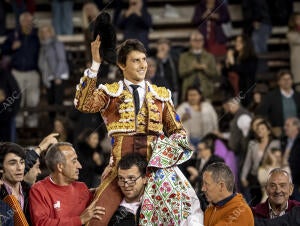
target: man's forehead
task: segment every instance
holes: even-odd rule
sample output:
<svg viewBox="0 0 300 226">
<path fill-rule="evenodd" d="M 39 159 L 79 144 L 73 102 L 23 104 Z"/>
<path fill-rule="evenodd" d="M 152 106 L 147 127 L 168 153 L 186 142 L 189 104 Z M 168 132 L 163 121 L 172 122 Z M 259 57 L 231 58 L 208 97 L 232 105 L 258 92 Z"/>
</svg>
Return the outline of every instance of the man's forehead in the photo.
<svg viewBox="0 0 300 226">
<path fill-rule="evenodd" d="M 289 181 L 289 177 L 284 173 L 274 173 L 274 174 L 270 176 L 269 181 L 269 183 L 282 183 L 284 182 L 288 183 Z"/>
<path fill-rule="evenodd" d="M 139 173 L 139 168 L 135 165 L 134 164 L 131 168 L 127 169 L 123 169 L 119 168 L 118 171 L 118 175 L 121 176 L 134 175 L 138 175 Z"/>
<path fill-rule="evenodd" d="M 9 153 L 5 155 L 4 161 L 17 160 L 18 160 L 18 161 L 23 159 L 23 158 L 19 156 L 14 153 Z"/>
</svg>

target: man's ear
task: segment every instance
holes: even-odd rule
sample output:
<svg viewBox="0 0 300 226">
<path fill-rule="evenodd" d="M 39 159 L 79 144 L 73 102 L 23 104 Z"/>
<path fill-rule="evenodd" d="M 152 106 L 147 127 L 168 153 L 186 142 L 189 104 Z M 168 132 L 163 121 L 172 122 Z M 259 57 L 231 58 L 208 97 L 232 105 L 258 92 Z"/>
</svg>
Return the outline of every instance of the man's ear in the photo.
<svg viewBox="0 0 300 226">
<path fill-rule="evenodd" d="M 142 178 L 144 186 L 146 183 L 147 185 L 147 178 L 145 174 Z"/>
<path fill-rule="evenodd" d="M 62 163 L 58 163 L 57 166 L 56 166 L 59 173 L 62 173 L 64 166 L 64 164 Z"/>
<path fill-rule="evenodd" d="M 122 64 L 118 63 L 117 62 L 118 67 L 123 71 L 124 71 L 126 66 Z"/>
</svg>

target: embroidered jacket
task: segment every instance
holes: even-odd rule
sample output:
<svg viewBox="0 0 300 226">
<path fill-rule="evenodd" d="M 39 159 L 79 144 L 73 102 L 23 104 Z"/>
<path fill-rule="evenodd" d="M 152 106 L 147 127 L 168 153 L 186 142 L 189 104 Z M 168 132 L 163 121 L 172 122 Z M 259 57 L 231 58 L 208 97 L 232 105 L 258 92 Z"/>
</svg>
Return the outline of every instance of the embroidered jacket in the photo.
<svg viewBox="0 0 300 226">
<path fill-rule="evenodd" d="M 171 92 L 167 89 L 163 87 L 158 87 L 147 82 L 146 83 L 146 93 L 145 100 L 137 116 L 135 114 L 133 96 L 129 91 L 122 81 L 110 84 L 101 85 L 96 89 L 96 78 L 91 78 L 87 75 L 88 71 L 85 71 L 85 76 L 82 77 L 76 88 L 77 89 L 74 103 L 76 108 L 81 111 L 91 113 L 100 112 L 106 124 L 109 135 L 124 133 L 128 135 L 137 134 L 153 134 L 158 135 L 163 134 L 163 130 L 168 136 L 176 132 L 185 133 L 179 118 L 175 111 L 171 98 Z"/>
</svg>

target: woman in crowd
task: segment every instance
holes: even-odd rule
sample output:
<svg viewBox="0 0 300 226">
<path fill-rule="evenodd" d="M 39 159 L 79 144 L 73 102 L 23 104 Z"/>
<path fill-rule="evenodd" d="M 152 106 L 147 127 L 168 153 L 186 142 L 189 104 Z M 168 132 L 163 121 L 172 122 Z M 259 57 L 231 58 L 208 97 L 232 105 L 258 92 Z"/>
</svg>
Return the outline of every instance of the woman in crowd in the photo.
<svg viewBox="0 0 300 226">
<path fill-rule="evenodd" d="M 79 176 L 79 181 L 85 182 L 86 185 L 90 188 L 97 187 L 100 182 L 100 177 L 107 163 L 105 163 L 103 155 L 99 145 L 99 135 L 97 131 L 90 129 L 85 129 L 79 137 L 77 146 L 78 155 L 78 159 L 82 166 Z"/>
<path fill-rule="evenodd" d="M 186 101 L 179 105 L 176 111 L 180 117 L 183 123 L 183 125 L 187 132 L 188 132 L 191 143 L 195 148 L 203 136 L 214 131 L 218 130 L 218 121 L 216 111 L 210 103 L 205 101 L 199 88 L 195 86 L 190 86 L 192 87 L 188 87 L 186 95 Z"/>
<path fill-rule="evenodd" d="M 255 129 L 255 138 L 249 142 L 246 157 L 243 166 L 241 176 L 241 182 L 244 188 L 249 190 L 252 202 L 251 205 L 257 205 L 261 200 L 261 191 L 259 183 L 257 177 L 258 173 L 258 169 L 264 157 L 271 149 L 276 148 L 280 148 L 280 144 L 279 140 L 276 140 L 273 135 L 271 129 L 271 125 L 265 120 L 261 120 L 257 125 Z"/>
<path fill-rule="evenodd" d="M 245 35 L 240 35 L 236 37 L 234 49 L 228 49 L 225 62 L 226 66 L 226 73 L 229 81 L 234 91 L 235 95 L 243 96 L 242 103 L 245 107 L 249 104 L 252 99 L 252 94 L 255 84 L 257 65 L 257 59 L 251 38 Z"/>
</svg>

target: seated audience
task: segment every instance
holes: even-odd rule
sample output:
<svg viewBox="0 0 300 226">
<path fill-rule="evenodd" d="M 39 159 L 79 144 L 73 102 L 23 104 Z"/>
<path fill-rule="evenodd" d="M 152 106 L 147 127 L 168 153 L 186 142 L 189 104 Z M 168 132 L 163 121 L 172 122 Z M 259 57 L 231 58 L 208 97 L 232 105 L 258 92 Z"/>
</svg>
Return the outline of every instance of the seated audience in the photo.
<svg viewBox="0 0 300 226">
<path fill-rule="evenodd" d="M 203 174 L 203 180 L 202 189 L 210 205 L 206 210 L 204 214 L 204 225 L 208 225 L 212 226 L 217 225 L 233 225 L 254 226 L 254 221 L 252 213 L 250 208 L 245 201 L 242 195 L 234 192 L 234 187 L 235 183 L 234 176 L 229 167 L 222 163 L 213 163 L 206 168 Z"/>
<path fill-rule="evenodd" d="M 50 176 L 32 186 L 29 196 L 31 218 L 34 225 L 82 225 L 88 223 L 92 218 L 96 218 L 100 220 L 105 213 L 104 208 L 96 205 L 96 202 L 91 202 L 93 195 L 84 183 L 78 182 L 79 170 L 81 166 L 77 159 L 76 152 L 70 143 L 60 142 L 59 143 L 52 145 L 47 152 L 45 159 L 46 159 L 46 163 L 51 172 Z"/>
<path fill-rule="evenodd" d="M 143 193 L 144 193 L 145 185 L 147 182 L 146 174 L 147 160 L 141 154 L 136 153 L 126 155 L 119 161 L 118 166 L 118 185 L 120 188 L 124 197 L 119 207 L 112 217 L 109 223 L 109 226 L 133 226 L 138 225 L 139 219 L 139 215 Z"/>
<path fill-rule="evenodd" d="M 265 187 L 268 198 L 264 203 L 261 203 L 252 208 L 253 213 L 254 217 L 272 219 L 283 215 L 292 210 L 296 206 L 300 206 L 300 202 L 295 201 L 289 199 L 293 191 L 294 187 L 290 176 L 287 171 L 277 168 L 271 171 L 268 176 L 267 182 Z"/>
</svg>

